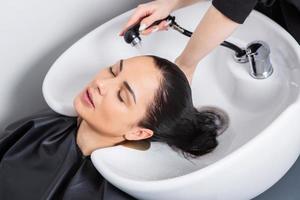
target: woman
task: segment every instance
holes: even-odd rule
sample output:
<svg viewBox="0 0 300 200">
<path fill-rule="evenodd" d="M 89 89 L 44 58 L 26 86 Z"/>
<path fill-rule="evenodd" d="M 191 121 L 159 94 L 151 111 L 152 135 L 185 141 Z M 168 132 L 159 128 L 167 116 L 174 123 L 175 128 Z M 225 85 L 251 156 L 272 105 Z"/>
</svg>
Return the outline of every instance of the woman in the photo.
<svg viewBox="0 0 300 200">
<path fill-rule="evenodd" d="M 154 55 L 146 55 L 121 60 L 109 67 L 101 70 L 87 86 L 74 98 L 74 105 L 79 117 L 69 117 L 50 112 L 39 113 L 20 120 L 8 126 L 0 141 L 0 200 L 28 199 L 32 200 L 39 199 L 104 199 L 107 193 L 115 199 L 133 199 L 104 180 L 94 167 L 90 159 L 91 152 L 97 149 L 126 143 L 126 141 L 154 141 L 165 142 L 173 148 L 191 156 L 199 156 L 212 151 L 217 145 L 216 137 L 228 128 L 228 116 L 219 109 L 205 108 L 200 111 L 193 107 L 191 92 L 188 81 L 182 71 L 172 62 Z"/>
<path fill-rule="evenodd" d="M 175 59 L 175 63 L 184 71 L 190 83 L 191 83 L 194 72 L 198 64 L 204 57 L 221 43 L 235 31 L 237 27 L 245 21 L 253 8 L 255 8 L 266 15 L 273 19 L 289 32 L 298 42 L 300 44 L 300 0 L 213 0 L 211 5 L 197 26 L 187 44 L 179 56 Z M 172 12 L 176 10 L 190 5 L 202 0 L 157 0 L 142 4 L 140 4 L 137 8 L 134 13 L 122 29 L 119 35 L 123 36 L 125 31 L 132 25 L 138 22 L 141 22 L 140 31 L 142 35 L 147 35 L 159 30 L 168 30 L 168 25 L 166 21 L 162 21 L 159 25 L 149 27 L 154 21 L 162 19 L 166 17 Z"/>
</svg>

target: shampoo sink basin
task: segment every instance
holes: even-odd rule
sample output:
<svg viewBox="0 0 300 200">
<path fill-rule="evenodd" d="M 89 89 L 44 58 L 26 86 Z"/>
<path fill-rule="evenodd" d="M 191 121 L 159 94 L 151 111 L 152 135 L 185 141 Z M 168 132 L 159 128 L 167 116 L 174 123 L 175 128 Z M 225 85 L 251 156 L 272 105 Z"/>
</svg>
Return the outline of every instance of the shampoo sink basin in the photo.
<svg viewBox="0 0 300 200">
<path fill-rule="evenodd" d="M 195 107 L 206 106 L 216 106 L 226 111 L 230 118 L 229 128 L 218 138 L 219 144 L 214 151 L 198 158 L 188 160 L 174 151 L 165 144 L 153 142 L 148 150 L 141 151 L 122 146 L 117 146 L 95 150 L 91 156 L 93 163 L 100 173 L 110 182 L 122 190 L 138 199 L 147 200 L 197 200 L 202 199 L 209 200 L 222 199 L 220 200 L 250 199 L 265 191 L 278 181 L 289 169 L 293 165 L 300 153 L 300 110 L 299 95 L 300 73 L 300 48 L 296 41 L 282 28 L 271 20 L 258 12 L 253 11 L 243 25 L 238 28 L 228 40 L 242 47 L 255 40 L 262 40 L 270 46 L 271 53 L 270 58 L 274 71 L 272 75 L 266 79 L 253 79 L 248 72 L 248 63 L 239 64 L 234 61 L 232 51 L 222 46 L 218 47 L 199 63 L 192 82 L 193 99 Z M 127 44 L 118 34 L 122 26 L 129 18 L 134 11 L 130 10 L 100 26 L 77 42 L 58 58 L 45 77 L 43 85 L 43 94 L 48 105 L 57 112 L 71 117 L 76 115 L 72 103 L 75 96 L 91 79 L 100 69 L 122 58 L 146 54 L 154 54 L 168 59 L 172 61 L 181 53 L 189 38 L 180 34 L 174 30 L 158 32 L 142 38 L 142 49 L 136 49 Z M 201 2 L 176 11 L 172 13 L 176 18 L 177 23 L 189 30 L 193 31 L 205 12 L 211 4 L 210 2 Z"/>
</svg>

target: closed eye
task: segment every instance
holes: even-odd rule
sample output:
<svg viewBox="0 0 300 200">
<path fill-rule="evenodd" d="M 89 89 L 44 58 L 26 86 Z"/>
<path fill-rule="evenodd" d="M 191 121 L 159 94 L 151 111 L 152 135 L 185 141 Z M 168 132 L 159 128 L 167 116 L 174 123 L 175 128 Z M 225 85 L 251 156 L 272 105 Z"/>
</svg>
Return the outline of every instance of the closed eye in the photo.
<svg viewBox="0 0 300 200">
<path fill-rule="evenodd" d="M 121 90 L 118 90 L 118 94 L 117 92 L 118 99 L 122 102 L 124 102 L 124 100 L 122 99 L 120 94 Z M 112 75 L 116 77 L 116 76 L 112 70 L 112 68 L 110 65 L 109 70 Z"/>
<path fill-rule="evenodd" d="M 114 75 L 116 78 L 116 76 L 112 70 L 112 67 L 110 65 L 109 69 L 110 73 Z"/>
</svg>

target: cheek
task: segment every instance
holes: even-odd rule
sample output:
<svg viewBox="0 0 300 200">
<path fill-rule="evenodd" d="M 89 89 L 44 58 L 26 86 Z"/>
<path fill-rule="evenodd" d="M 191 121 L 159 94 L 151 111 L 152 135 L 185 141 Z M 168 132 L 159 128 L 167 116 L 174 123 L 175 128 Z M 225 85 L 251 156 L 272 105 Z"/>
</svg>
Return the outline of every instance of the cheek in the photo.
<svg viewBox="0 0 300 200">
<path fill-rule="evenodd" d="M 127 121 L 126 116 L 128 115 L 128 111 L 121 103 L 114 99 L 110 96 L 105 96 L 107 97 L 103 98 L 101 102 L 97 108 L 94 113 L 96 118 L 98 119 L 99 125 L 100 126 L 110 127 L 112 129 L 121 129 Z"/>
<path fill-rule="evenodd" d="M 116 99 L 111 95 L 107 95 L 100 100 L 97 106 L 96 110 L 85 110 L 83 114 L 84 116 L 85 117 L 81 117 L 86 120 L 93 128 L 99 132 L 108 136 L 121 136 L 127 129 L 130 122 L 130 114 L 128 109 Z"/>
<path fill-rule="evenodd" d="M 81 100 L 80 95 L 83 93 L 81 93 L 75 97 L 73 101 L 73 107 L 75 110 L 78 116 L 83 117 L 86 109 Z"/>
</svg>

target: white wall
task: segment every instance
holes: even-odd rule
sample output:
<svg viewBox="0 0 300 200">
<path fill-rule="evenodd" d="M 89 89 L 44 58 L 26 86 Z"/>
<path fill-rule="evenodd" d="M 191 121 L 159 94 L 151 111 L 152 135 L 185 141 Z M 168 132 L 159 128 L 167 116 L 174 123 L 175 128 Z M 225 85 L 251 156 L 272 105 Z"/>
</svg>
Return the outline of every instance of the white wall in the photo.
<svg viewBox="0 0 300 200">
<path fill-rule="evenodd" d="M 0 134 L 5 127 L 10 123 L 22 117 L 29 115 L 34 112 L 48 107 L 42 96 L 42 85 L 43 79 L 52 63 L 71 45 L 83 36 L 100 25 L 114 17 L 135 7 L 139 4 L 148 2 L 144 0 L 55 0 L 48 1 L 34 0 L 0 0 L 0 104 Z"/>
</svg>

